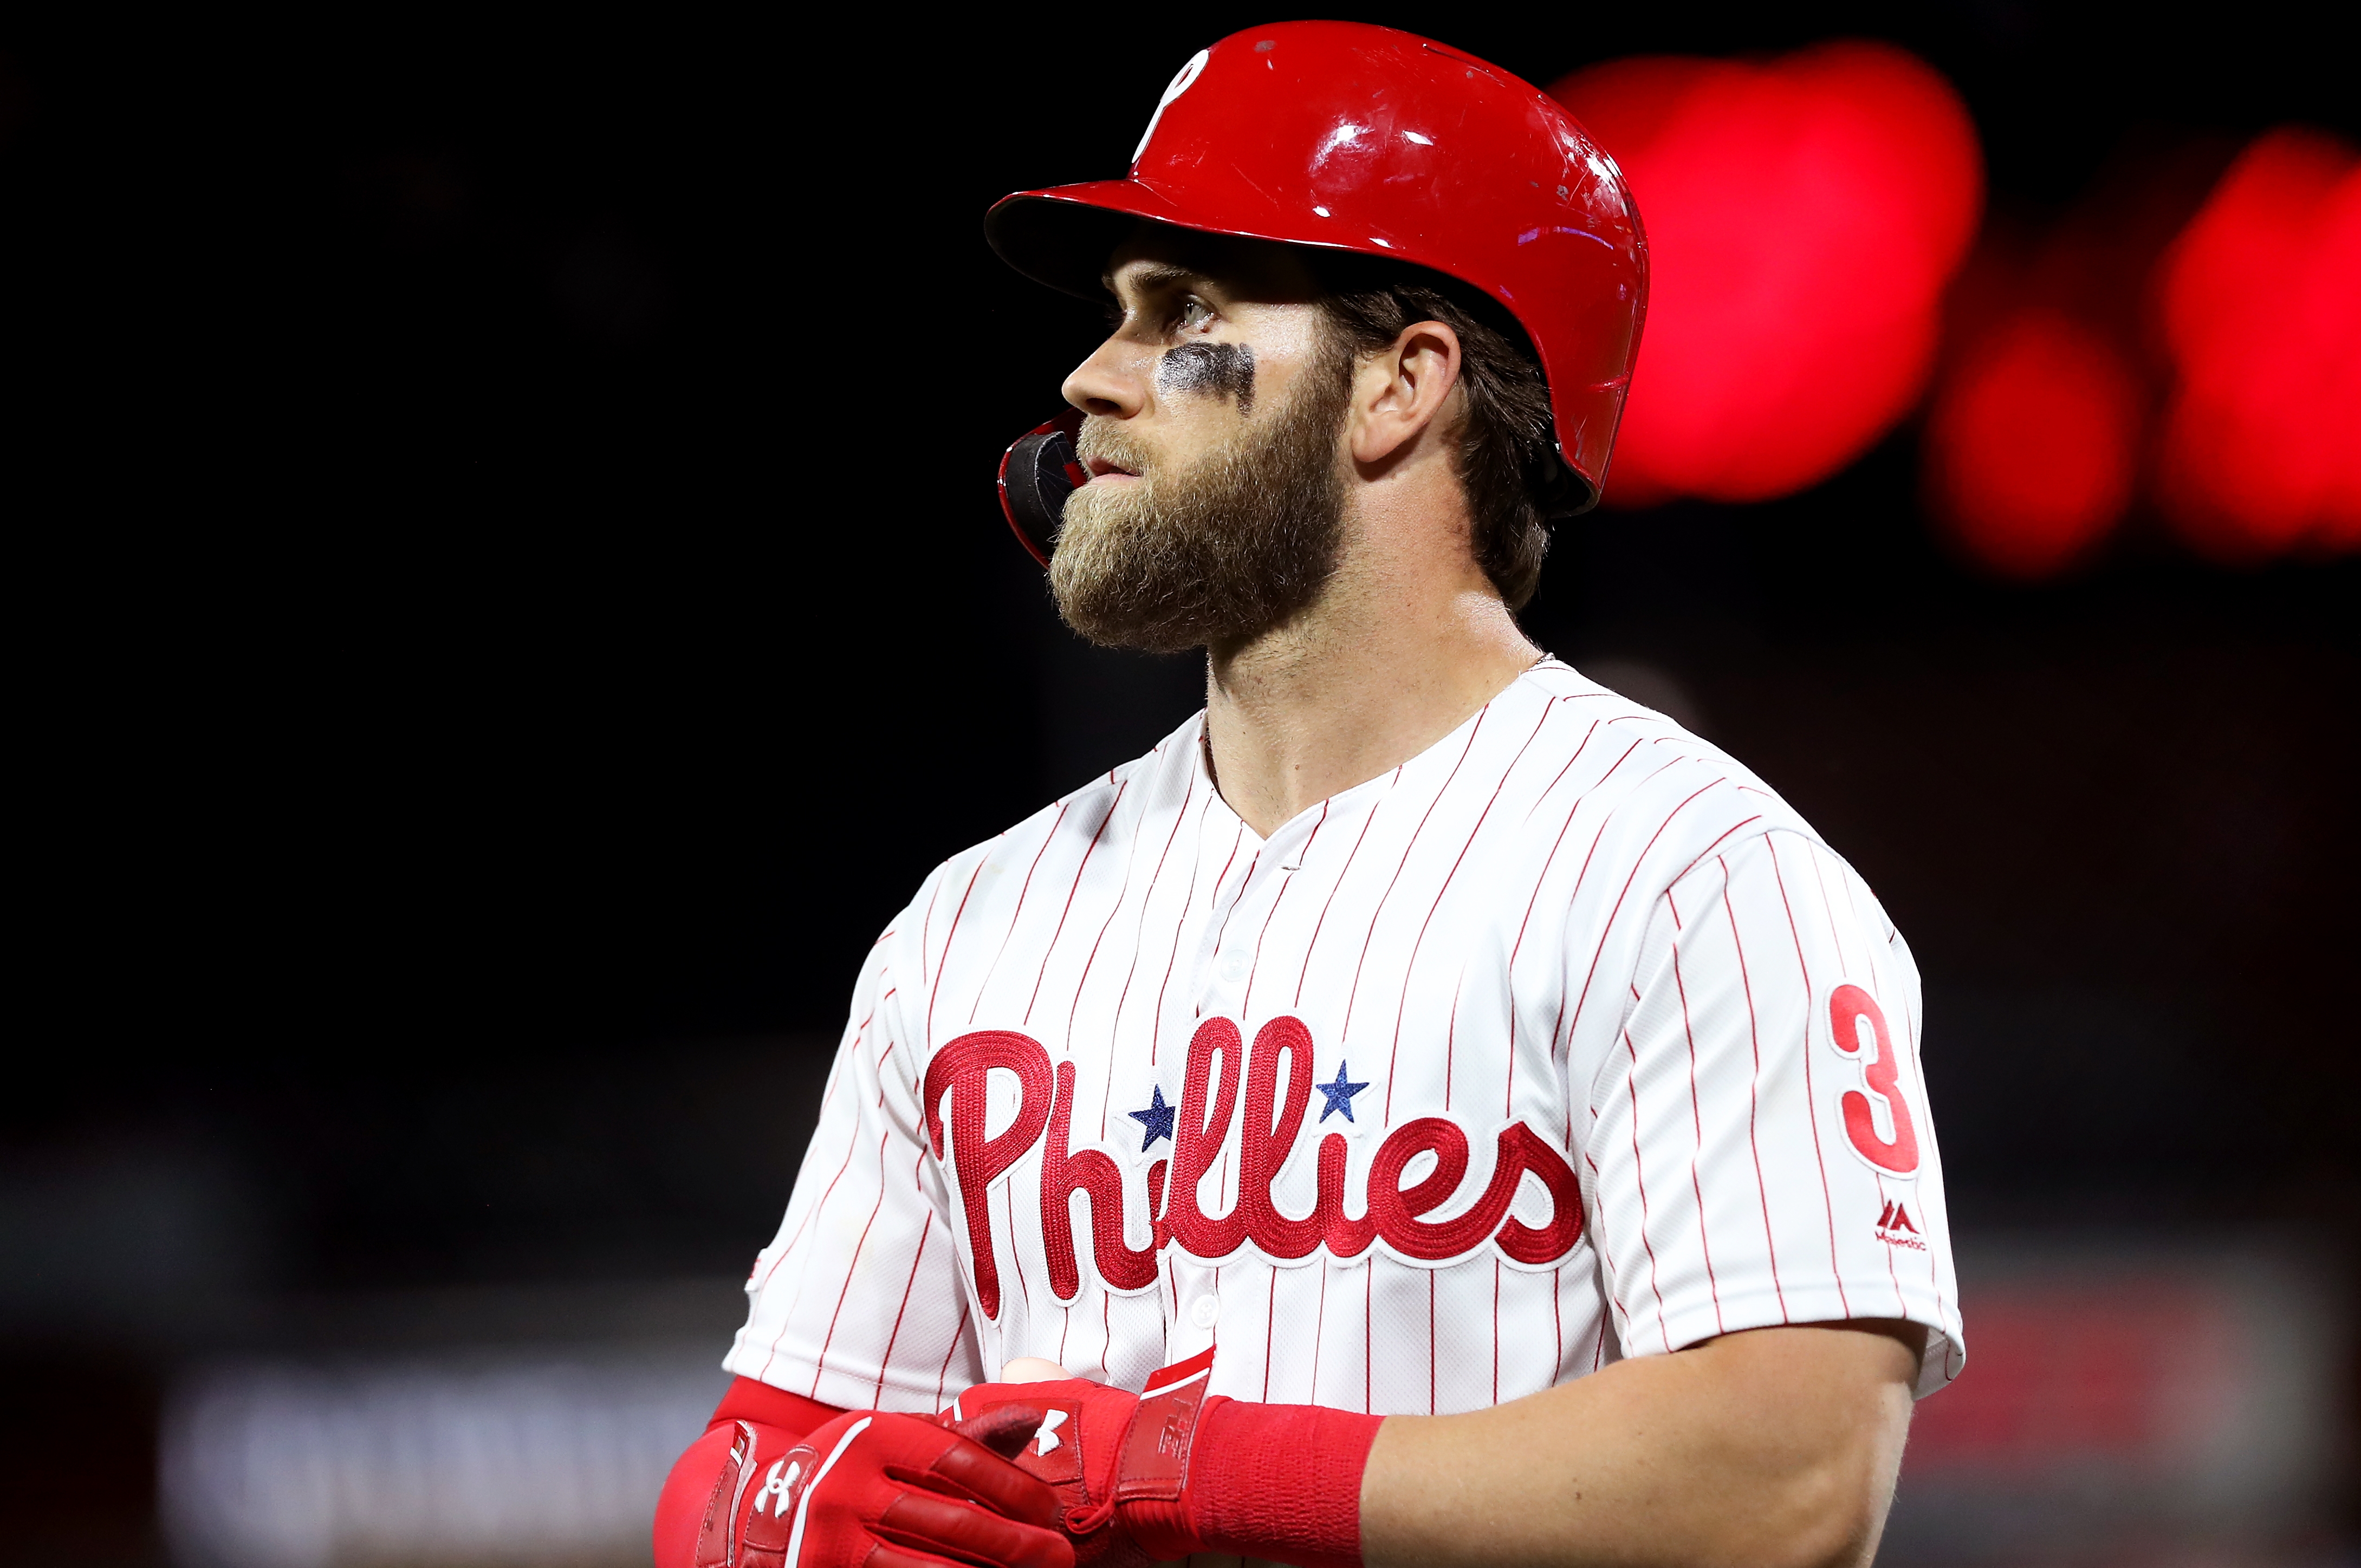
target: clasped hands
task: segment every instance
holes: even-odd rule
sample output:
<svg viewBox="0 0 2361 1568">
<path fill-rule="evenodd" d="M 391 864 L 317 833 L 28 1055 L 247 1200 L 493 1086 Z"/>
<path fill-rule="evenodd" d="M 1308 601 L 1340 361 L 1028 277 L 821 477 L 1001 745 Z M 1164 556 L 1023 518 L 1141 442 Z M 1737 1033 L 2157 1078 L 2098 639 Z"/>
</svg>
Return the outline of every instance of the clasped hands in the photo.
<svg viewBox="0 0 2361 1568">
<path fill-rule="evenodd" d="M 1204 1550 L 1190 1527 L 1183 1494 L 1196 1420 L 1205 1405 L 1206 1369 L 1189 1363 L 1158 1375 L 1144 1396 L 1068 1376 L 1052 1363 L 1024 1357 L 1004 1369 L 1004 1381 L 973 1386 L 936 1419 L 875 1411 L 846 1412 L 804 1436 L 783 1453 L 762 1453 L 760 1431 L 743 1422 L 699 1540 L 697 1568 L 1131 1568 Z"/>
</svg>

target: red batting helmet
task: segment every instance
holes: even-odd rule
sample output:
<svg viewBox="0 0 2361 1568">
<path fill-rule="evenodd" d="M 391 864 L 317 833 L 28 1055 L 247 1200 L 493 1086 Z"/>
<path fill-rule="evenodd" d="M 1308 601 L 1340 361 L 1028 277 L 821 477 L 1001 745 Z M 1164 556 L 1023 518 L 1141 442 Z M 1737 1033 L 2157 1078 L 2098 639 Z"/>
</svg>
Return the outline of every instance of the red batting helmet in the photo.
<svg viewBox="0 0 2361 1568">
<path fill-rule="evenodd" d="M 1172 80 L 1150 119 L 1126 178 L 1014 193 L 994 205 L 984 221 L 989 242 L 1018 271 L 1071 294 L 1101 299 L 1106 257 L 1135 218 L 1195 230 L 1355 252 L 1416 264 L 1471 285 L 1507 307 L 1532 343 L 1550 390 L 1558 455 L 1579 481 L 1572 511 L 1598 499 L 1645 314 L 1647 249 L 1637 210 L 1618 168 L 1559 104 L 1532 85 L 1460 50 L 1390 28 L 1344 22 L 1292 22 L 1240 31 L 1195 54 Z M 1055 526 L 1067 455 L 1055 444 L 1069 415 L 1020 440 L 1002 466 L 1003 501 L 1027 546 L 1046 559 L 1048 537 L 1032 538 L 1021 512 L 1029 495 Z"/>
</svg>

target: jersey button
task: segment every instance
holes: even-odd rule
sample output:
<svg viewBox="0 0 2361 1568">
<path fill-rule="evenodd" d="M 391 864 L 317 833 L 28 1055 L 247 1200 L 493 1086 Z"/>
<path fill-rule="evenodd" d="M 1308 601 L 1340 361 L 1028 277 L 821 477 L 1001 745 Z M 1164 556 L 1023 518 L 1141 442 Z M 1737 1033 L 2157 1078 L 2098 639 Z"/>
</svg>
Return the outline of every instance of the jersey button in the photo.
<svg viewBox="0 0 2361 1568">
<path fill-rule="evenodd" d="M 1190 1311 L 1191 1320 L 1198 1329 L 1210 1330 L 1215 1325 L 1219 1313 L 1219 1306 L 1215 1298 L 1210 1294 L 1198 1297 L 1191 1305 Z"/>
<path fill-rule="evenodd" d="M 1252 965 L 1251 956 L 1243 948 L 1232 950 L 1223 958 L 1219 966 L 1219 973 L 1224 981 L 1234 984 L 1243 981 L 1250 971 Z"/>
</svg>

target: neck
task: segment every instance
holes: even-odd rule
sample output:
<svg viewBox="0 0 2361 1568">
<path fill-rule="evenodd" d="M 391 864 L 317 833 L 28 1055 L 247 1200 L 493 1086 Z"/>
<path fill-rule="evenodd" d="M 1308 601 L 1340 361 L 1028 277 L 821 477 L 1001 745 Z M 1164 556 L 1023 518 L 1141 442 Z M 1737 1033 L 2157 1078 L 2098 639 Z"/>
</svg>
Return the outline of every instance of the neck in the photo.
<svg viewBox="0 0 2361 1568">
<path fill-rule="evenodd" d="M 1395 525 L 1403 521 L 1367 511 L 1347 521 L 1347 543 L 1336 572 L 1316 603 L 1284 626 L 1244 643 L 1210 651 L 1206 729 L 1212 764 L 1224 800 L 1259 835 L 1267 837 L 1306 807 L 1400 765 L 1465 722 L 1541 657 L 1465 547 L 1466 531 Z"/>
</svg>

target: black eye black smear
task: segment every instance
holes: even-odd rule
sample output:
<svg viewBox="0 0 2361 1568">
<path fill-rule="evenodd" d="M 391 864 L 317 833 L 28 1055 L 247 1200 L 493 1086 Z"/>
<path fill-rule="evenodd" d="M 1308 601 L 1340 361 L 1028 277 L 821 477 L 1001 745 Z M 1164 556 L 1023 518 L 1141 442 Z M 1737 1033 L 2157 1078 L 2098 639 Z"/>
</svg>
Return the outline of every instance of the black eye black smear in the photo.
<svg viewBox="0 0 2361 1568">
<path fill-rule="evenodd" d="M 1256 367 L 1251 346 L 1228 343 L 1197 342 L 1178 345 L 1164 352 L 1155 377 L 1159 391 L 1166 393 L 1205 392 L 1235 398 L 1241 415 L 1250 413 L 1254 402 Z"/>
</svg>

